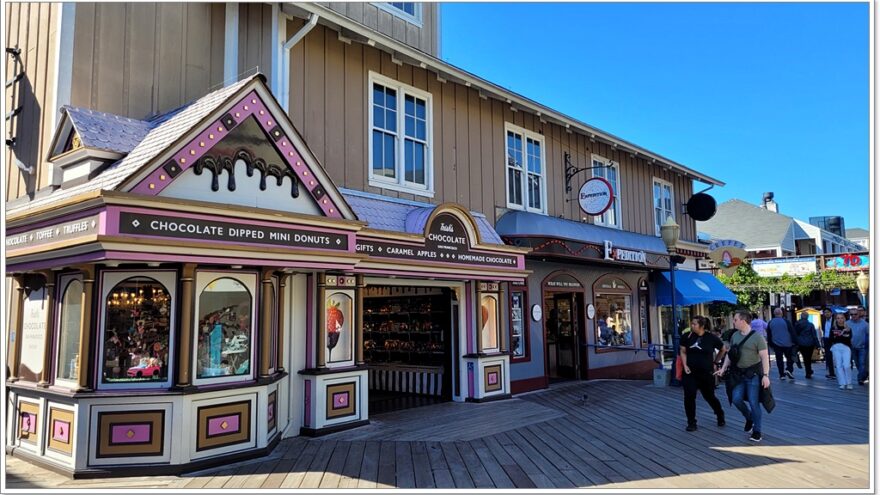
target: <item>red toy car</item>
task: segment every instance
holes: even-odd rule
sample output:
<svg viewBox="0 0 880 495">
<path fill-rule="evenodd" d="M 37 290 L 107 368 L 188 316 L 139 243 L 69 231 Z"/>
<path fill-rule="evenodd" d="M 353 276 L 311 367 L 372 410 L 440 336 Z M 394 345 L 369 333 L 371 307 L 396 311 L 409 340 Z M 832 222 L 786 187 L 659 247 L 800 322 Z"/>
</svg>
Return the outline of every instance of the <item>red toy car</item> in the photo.
<svg viewBox="0 0 880 495">
<path fill-rule="evenodd" d="M 161 367 L 157 365 L 151 365 L 144 367 L 138 366 L 129 368 L 127 372 L 128 376 L 137 378 L 158 376 L 161 370 Z"/>
</svg>

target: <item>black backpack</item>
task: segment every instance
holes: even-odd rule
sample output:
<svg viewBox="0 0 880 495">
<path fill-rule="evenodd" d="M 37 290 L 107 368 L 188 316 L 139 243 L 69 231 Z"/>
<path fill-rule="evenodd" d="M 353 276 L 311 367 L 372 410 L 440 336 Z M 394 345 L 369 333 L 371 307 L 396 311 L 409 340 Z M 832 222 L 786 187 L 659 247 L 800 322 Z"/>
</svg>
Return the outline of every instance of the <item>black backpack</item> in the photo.
<svg viewBox="0 0 880 495">
<path fill-rule="evenodd" d="M 732 365 L 736 365 L 741 357 L 741 347 L 756 333 L 753 329 L 739 344 L 731 346 L 727 354 L 728 358 Z M 732 344 L 732 334 L 730 340 Z"/>
</svg>

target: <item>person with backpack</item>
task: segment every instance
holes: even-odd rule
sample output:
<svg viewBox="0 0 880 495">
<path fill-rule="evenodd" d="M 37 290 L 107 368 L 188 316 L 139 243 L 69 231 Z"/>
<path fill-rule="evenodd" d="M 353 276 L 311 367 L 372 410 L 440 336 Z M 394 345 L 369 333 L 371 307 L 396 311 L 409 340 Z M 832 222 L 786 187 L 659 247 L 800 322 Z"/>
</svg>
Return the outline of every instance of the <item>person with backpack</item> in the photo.
<svg viewBox="0 0 880 495">
<path fill-rule="evenodd" d="M 710 324 L 708 318 L 701 316 L 695 316 L 692 320 L 691 331 L 682 337 L 680 348 L 680 359 L 683 368 L 682 385 L 684 392 L 684 403 L 687 420 L 686 432 L 697 431 L 696 414 L 696 400 L 697 390 L 701 393 L 705 401 L 709 404 L 716 416 L 718 426 L 725 426 L 725 416 L 724 411 L 714 392 L 715 384 L 714 369 L 716 351 L 724 353 L 724 346 L 719 337 L 709 331 Z"/>
<path fill-rule="evenodd" d="M 728 385 L 731 390 L 729 397 L 734 405 L 741 413 L 745 420 L 744 431 L 751 432 L 750 441 L 761 442 L 762 435 L 761 387 L 768 390 L 770 386 L 769 374 L 770 370 L 769 354 L 766 340 L 751 329 L 751 314 L 744 310 L 737 310 L 733 316 L 734 325 L 738 331 L 730 336 L 730 346 L 721 368 L 715 373 L 722 376 L 729 370 Z"/>
<path fill-rule="evenodd" d="M 814 350 L 819 346 L 819 341 L 816 329 L 812 322 L 808 320 L 808 313 L 804 310 L 795 326 L 796 342 L 799 351 L 803 358 L 805 369 L 805 378 L 811 379 L 813 374 L 812 365 L 812 358 Z"/>
</svg>

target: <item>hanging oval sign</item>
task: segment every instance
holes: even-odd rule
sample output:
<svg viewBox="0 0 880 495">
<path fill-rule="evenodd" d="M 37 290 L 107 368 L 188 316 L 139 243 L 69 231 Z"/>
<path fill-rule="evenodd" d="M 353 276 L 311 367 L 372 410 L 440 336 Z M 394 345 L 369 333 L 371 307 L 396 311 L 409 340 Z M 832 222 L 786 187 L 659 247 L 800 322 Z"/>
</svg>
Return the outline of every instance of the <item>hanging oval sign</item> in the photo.
<svg viewBox="0 0 880 495">
<path fill-rule="evenodd" d="M 606 179 L 599 177 L 595 177 L 586 181 L 580 189 L 578 197 L 580 207 L 587 215 L 597 216 L 602 214 L 610 208 L 614 199 L 614 194 L 612 186 Z"/>
</svg>

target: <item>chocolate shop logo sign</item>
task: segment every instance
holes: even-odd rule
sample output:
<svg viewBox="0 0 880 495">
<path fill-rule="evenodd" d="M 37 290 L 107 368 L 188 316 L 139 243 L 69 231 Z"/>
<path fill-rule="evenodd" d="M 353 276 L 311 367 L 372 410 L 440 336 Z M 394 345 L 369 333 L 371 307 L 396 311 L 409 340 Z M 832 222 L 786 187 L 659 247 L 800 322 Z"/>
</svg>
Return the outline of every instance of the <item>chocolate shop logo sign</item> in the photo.
<svg viewBox="0 0 880 495">
<path fill-rule="evenodd" d="M 613 203 L 614 195 L 611 184 L 603 178 L 599 177 L 595 177 L 586 181 L 580 189 L 578 196 L 578 201 L 581 209 L 588 215 L 597 216 L 602 214 L 610 208 Z"/>
</svg>

